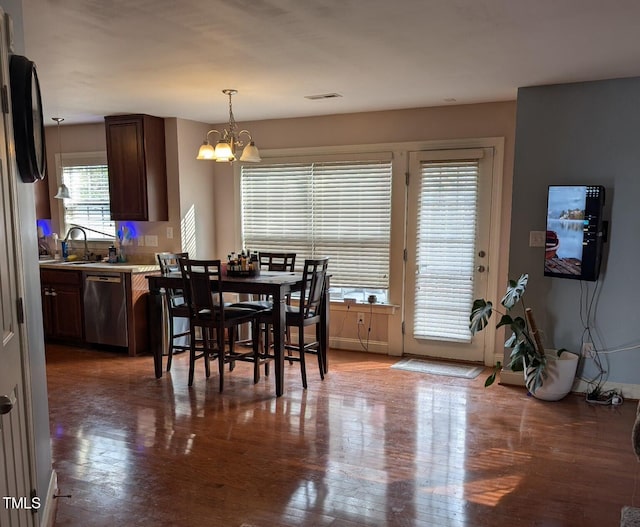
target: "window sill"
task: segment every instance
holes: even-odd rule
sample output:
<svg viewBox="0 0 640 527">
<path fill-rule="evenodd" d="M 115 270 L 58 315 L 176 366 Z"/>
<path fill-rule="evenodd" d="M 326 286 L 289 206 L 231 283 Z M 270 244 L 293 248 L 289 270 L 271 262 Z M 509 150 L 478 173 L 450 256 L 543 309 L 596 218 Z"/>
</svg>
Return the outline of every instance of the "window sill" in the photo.
<svg viewBox="0 0 640 527">
<path fill-rule="evenodd" d="M 357 311 L 362 312 L 366 311 L 376 314 L 394 315 L 399 306 L 395 305 L 378 303 L 374 304 L 364 303 L 347 303 L 340 301 L 330 301 L 330 308 L 332 311 L 341 312 Z"/>
</svg>

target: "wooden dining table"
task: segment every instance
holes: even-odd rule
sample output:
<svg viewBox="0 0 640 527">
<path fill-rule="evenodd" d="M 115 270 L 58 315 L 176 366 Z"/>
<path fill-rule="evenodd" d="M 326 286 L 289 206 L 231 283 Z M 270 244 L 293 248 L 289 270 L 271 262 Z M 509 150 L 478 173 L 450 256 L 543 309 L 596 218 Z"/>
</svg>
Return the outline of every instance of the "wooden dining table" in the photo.
<svg viewBox="0 0 640 527">
<path fill-rule="evenodd" d="M 302 289 L 302 273 L 290 272 L 262 271 L 258 276 L 240 277 L 226 275 L 222 276 L 222 292 L 245 294 L 268 295 L 273 301 L 273 316 L 272 320 L 275 369 L 276 396 L 281 396 L 284 392 L 284 374 L 286 311 L 286 297 L 294 292 Z M 183 288 L 183 280 L 180 273 L 170 273 L 166 275 L 146 275 L 149 286 L 149 325 L 150 329 L 149 340 L 154 359 L 155 378 L 162 378 L 162 358 L 163 354 L 162 332 L 157 330 L 161 326 L 163 305 L 162 296 L 166 288 Z M 327 354 L 329 330 L 329 302 L 328 298 L 329 280 L 328 275 L 325 282 L 324 302 L 321 311 L 320 352 L 322 352 L 325 374 L 328 370 Z"/>
</svg>

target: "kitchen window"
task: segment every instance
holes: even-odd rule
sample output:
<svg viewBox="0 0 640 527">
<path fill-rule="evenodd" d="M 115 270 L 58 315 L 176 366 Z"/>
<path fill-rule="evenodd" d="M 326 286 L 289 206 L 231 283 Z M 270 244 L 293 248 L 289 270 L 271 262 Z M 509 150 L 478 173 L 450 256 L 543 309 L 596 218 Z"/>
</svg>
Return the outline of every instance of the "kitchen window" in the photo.
<svg viewBox="0 0 640 527">
<path fill-rule="evenodd" d="M 88 233 L 91 239 L 98 240 L 112 240 L 115 236 L 115 223 L 110 218 L 110 205 L 108 172 L 106 153 L 84 154 L 64 154 L 62 158 L 63 165 L 60 176 L 61 181 L 68 187 L 71 198 L 63 200 L 62 213 L 63 231 L 67 231 L 71 224 L 79 225 L 105 234 L 89 231 Z M 60 166 L 59 154 L 57 158 L 59 168 Z"/>
<path fill-rule="evenodd" d="M 333 299 L 349 297 L 365 303 L 369 294 L 375 294 L 379 302 L 386 302 L 389 285 L 389 270 L 392 164 L 390 153 L 352 155 L 323 156 L 317 159 L 266 160 L 259 165 L 243 165 L 241 169 L 242 233 L 244 248 L 251 251 L 284 250 L 297 253 L 297 267 L 302 268 L 305 258 L 330 257 L 331 291 Z"/>
</svg>

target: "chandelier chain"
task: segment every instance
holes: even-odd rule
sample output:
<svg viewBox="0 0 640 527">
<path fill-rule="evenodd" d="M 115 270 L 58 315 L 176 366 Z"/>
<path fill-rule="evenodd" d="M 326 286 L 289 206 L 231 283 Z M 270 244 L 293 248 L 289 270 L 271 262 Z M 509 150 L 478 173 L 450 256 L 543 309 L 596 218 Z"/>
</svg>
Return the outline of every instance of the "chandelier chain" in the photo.
<svg viewBox="0 0 640 527">
<path fill-rule="evenodd" d="M 234 138 L 235 138 L 236 126 L 235 118 L 234 117 L 232 107 L 232 97 L 233 93 L 230 89 L 228 92 L 229 102 L 229 135 Z"/>
</svg>

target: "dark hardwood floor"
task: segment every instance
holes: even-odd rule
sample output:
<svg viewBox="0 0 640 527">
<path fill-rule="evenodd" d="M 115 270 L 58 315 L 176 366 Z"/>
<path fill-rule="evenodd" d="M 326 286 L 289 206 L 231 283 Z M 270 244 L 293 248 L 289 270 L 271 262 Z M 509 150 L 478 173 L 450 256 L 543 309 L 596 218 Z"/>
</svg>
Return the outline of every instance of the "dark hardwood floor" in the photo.
<svg viewBox="0 0 640 527">
<path fill-rule="evenodd" d="M 225 379 L 225 393 L 219 394 L 216 374 L 205 381 L 202 363 L 198 365 L 193 389 L 187 388 L 187 356 L 176 355 L 172 372 L 156 381 L 151 358 L 49 345 L 46 350 L 54 469 L 58 472 L 60 493 L 73 496 L 59 499 L 56 526 L 223 526 L 227 527 L 318 526 L 581 526 L 617 526 L 622 505 L 640 505 L 640 468 L 629 443 L 637 402 L 628 400 L 620 407 L 591 406 L 574 394 L 557 403 L 542 402 L 528 396 L 522 388 L 499 386 L 484 389 L 484 374 L 474 380 L 429 375 L 389 369 L 395 358 L 352 352 L 330 352 L 330 372 L 322 382 L 310 359 L 308 391 L 302 390 L 298 364 L 286 365 L 285 396 L 276 399 L 272 377 L 253 385 L 250 364 L 240 364 Z"/>
</svg>

